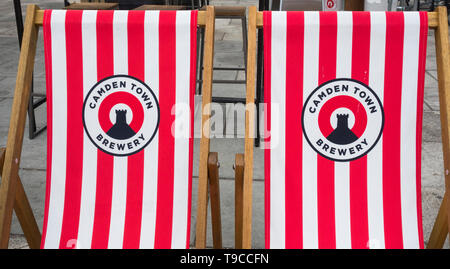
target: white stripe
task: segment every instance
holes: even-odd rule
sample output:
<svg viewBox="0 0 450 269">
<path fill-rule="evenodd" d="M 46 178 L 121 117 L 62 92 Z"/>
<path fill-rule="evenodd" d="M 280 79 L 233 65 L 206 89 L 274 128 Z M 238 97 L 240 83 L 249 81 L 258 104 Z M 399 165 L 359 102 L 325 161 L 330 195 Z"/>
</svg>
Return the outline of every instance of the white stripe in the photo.
<svg viewBox="0 0 450 269">
<path fill-rule="evenodd" d="M 318 248 L 318 222 L 317 199 L 317 154 L 309 145 L 305 137 L 303 135 L 303 154 L 302 181 L 303 199 L 302 203 L 303 207 L 303 247 L 308 249 L 313 248 Z M 319 44 L 319 14 L 316 12 L 305 12 L 304 15 L 306 26 L 304 32 L 304 63 L 303 92 L 303 96 L 308 96 L 318 85 L 318 74 Z M 304 103 L 307 98 L 303 98 Z"/>
<path fill-rule="evenodd" d="M 335 162 L 335 215 L 336 243 L 336 248 L 351 248 L 351 233 L 350 210 L 350 162 Z M 352 62 L 352 41 L 353 27 L 352 13 L 348 12 L 339 12 L 337 15 L 337 47 L 336 70 L 336 78 L 351 78 Z"/>
<path fill-rule="evenodd" d="M 190 120 L 190 53 L 190 27 L 191 11 L 180 11 L 176 13 L 176 81 L 175 112 L 175 120 L 173 129 L 175 138 L 174 141 L 174 163 L 177 167 L 174 170 L 174 185 L 173 202 L 172 237 L 171 248 L 186 248 L 189 196 L 189 178 L 193 175 L 189 175 L 189 152 Z"/>
<path fill-rule="evenodd" d="M 381 137 L 376 145 L 367 156 L 367 181 L 368 217 L 369 239 L 369 248 L 385 248 L 384 234 L 383 201 L 382 151 L 383 139 Z M 386 34 L 386 20 L 384 12 L 372 12 L 370 17 L 371 21 L 370 46 L 369 81 L 369 86 L 378 96 L 381 102 L 383 102 L 384 82 Z"/>
<path fill-rule="evenodd" d="M 271 161 L 270 176 L 270 248 L 285 248 L 285 152 L 285 124 L 286 64 L 286 22 L 287 24 L 286 12 L 274 12 L 272 15 L 272 41 L 271 70 L 272 74 L 271 85 L 271 144 L 270 157 Z"/>
<path fill-rule="evenodd" d="M 95 208 L 96 188 L 97 166 L 97 148 L 93 145 L 85 132 L 83 132 L 83 161 L 82 182 L 79 225 L 77 248 L 90 248 L 92 239 L 93 228 Z M 84 11 L 82 17 L 82 40 L 83 62 L 83 96 L 86 97 L 90 89 L 97 81 L 97 63 L 96 22 L 97 11 Z"/>
<path fill-rule="evenodd" d="M 404 40 L 402 82 L 401 119 L 401 137 L 400 141 L 401 153 L 401 203 L 403 235 L 403 244 L 404 248 L 420 248 L 419 239 L 417 207 L 416 172 L 416 131 L 417 109 L 417 98 L 419 46 L 420 32 L 420 16 L 418 12 L 408 12 L 404 14 Z"/>
<path fill-rule="evenodd" d="M 59 248 L 62 225 L 65 196 L 66 164 L 67 136 L 67 89 L 66 58 L 65 25 L 65 11 L 52 11 L 51 18 L 51 32 L 52 66 L 52 103 L 53 107 L 52 120 L 52 154 L 51 177 L 50 194 L 48 212 L 47 228 L 44 248 Z"/>
<path fill-rule="evenodd" d="M 144 166 L 143 193 L 142 216 L 140 248 L 154 248 L 156 212 L 158 168 L 158 131 L 155 136 L 145 149 Z M 145 11 L 145 18 L 144 30 L 145 40 L 145 82 L 152 90 L 159 101 L 159 41 L 158 37 L 159 33 L 159 11 Z"/>
<path fill-rule="evenodd" d="M 336 249 L 346 249 L 351 248 L 351 234 L 350 211 L 350 167 L 349 163 L 345 162 L 335 162 L 335 217 Z"/>
<path fill-rule="evenodd" d="M 125 220 L 127 184 L 127 157 L 114 157 L 113 180 L 113 188 L 111 210 L 110 232 L 109 235 L 108 248 L 123 248 L 123 240 Z M 127 25 L 127 11 L 115 11 L 113 21 L 113 36 L 114 70 L 114 74 L 128 74 L 128 68 Z"/>
</svg>

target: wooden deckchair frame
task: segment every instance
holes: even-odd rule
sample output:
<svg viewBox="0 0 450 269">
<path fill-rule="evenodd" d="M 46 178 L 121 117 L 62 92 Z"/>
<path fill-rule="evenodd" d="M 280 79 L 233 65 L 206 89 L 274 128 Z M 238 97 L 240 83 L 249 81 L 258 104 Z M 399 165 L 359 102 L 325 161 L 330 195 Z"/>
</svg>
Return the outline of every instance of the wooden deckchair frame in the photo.
<svg viewBox="0 0 450 269">
<path fill-rule="evenodd" d="M 21 156 L 25 123 L 36 50 L 39 27 L 43 24 L 44 10 L 40 10 L 37 5 L 28 5 L 23 40 L 19 61 L 7 143 L 6 148 L 0 149 L 0 171 L 1 175 L 0 196 L 0 248 L 8 248 L 13 209 L 15 211 L 30 248 L 39 248 L 41 240 L 40 232 L 21 181 L 18 175 Z M 214 40 L 214 24 L 215 14 L 214 7 L 209 6 L 206 11 L 198 11 L 198 27 L 205 27 L 204 66 L 204 77 L 203 86 L 204 90 L 202 102 L 203 113 L 202 120 L 202 135 L 200 143 L 199 183 L 196 240 L 196 248 L 206 248 L 206 226 L 208 202 L 208 192 L 210 193 L 213 237 L 213 246 L 220 249 L 222 245 L 220 214 L 218 160 L 217 153 L 210 152 L 209 125 L 212 84 L 212 75 Z M 204 124 L 208 124 L 208 128 L 203 128 Z"/>
<path fill-rule="evenodd" d="M 435 39 L 439 94 L 440 104 L 440 114 L 442 133 L 442 140 L 446 192 L 426 248 L 442 248 L 450 229 L 450 199 L 447 198 L 450 191 L 450 89 L 450 59 L 448 33 L 448 24 L 446 7 L 438 6 L 435 12 L 428 12 L 428 27 L 435 30 Z M 253 152 L 254 123 L 255 119 L 253 110 L 246 110 L 245 150 L 245 154 L 237 154 L 235 162 L 235 173 L 236 195 L 235 216 L 236 220 L 235 243 L 236 248 L 251 248 L 252 204 Z M 263 27 L 263 12 L 257 12 L 256 7 L 249 7 L 248 23 L 249 27 L 248 34 L 248 63 L 246 91 L 246 101 L 247 105 L 253 105 L 254 101 L 255 77 L 256 41 L 256 30 Z"/>
</svg>

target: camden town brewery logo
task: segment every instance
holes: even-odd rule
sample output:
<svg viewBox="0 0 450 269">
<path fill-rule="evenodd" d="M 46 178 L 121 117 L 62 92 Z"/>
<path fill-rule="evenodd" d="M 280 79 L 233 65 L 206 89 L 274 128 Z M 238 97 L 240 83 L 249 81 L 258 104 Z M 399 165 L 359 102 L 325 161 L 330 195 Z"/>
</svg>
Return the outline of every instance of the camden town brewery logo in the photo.
<svg viewBox="0 0 450 269">
<path fill-rule="evenodd" d="M 367 154 L 377 143 L 382 133 L 384 122 L 384 113 L 382 105 L 376 93 L 366 85 L 358 81 L 351 79 L 340 78 L 323 83 L 312 92 L 307 99 L 304 105 L 302 115 L 302 123 L 303 131 L 307 141 L 314 150 L 325 158 L 335 161 L 349 161 L 357 159 Z"/>
<path fill-rule="evenodd" d="M 116 75 L 105 78 L 92 87 L 84 101 L 83 112 L 83 121 L 85 130 L 91 141 L 101 150 L 109 154 L 116 156 L 126 156 L 134 154 L 145 148 L 151 141 L 155 135 L 159 125 L 159 106 L 156 97 L 150 87 L 138 79 L 127 75 Z"/>
<path fill-rule="evenodd" d="M 334 9 L 336 5 L 335 1 L 337 0 L 327 0 L 326 3 L 327 7 L 330 9 Z"/>
</svg>

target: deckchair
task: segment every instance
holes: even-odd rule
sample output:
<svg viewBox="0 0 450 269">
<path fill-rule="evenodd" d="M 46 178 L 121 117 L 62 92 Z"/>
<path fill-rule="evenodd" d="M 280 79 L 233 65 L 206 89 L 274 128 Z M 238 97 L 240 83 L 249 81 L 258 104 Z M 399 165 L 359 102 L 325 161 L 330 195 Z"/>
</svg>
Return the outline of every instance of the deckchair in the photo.
<svg viewBox="0 0 450 269">
<path fill-rule="evenodd" d="M 447 13 L 445 7 L 439 7 L 436 12 L 375 12 L 257 12 L 253 6 L 249 11 L 249 39 L 245 154 L 236 155 L 236 248 L 251 248 L 252 198 L 252 180 L 254 117 L 253 102 L 256 28 L 264 29 L 265 133 L 264 153 L 265 159 L 265 248 L 423 248 L 421 196 L 421 137 L 427 28 L 435 29 L 436 48 L 446 192 L 427 247 L 441 249 L 448 234 L 448 219 L 450 208 L 448 201 L 450 157 L 449 131 L 450 93 L 449 77 L 450 73 Z"/>
<path fill-rule="evenodd" d="M 203 109 L 199 170 L 196 247 L 205 247 L 208 197 L 208 187 L 211 199 L 214 247 L 221 247 L 221 237 L 217 153 L 209 152 L 209 125 L 211 94 L 214 30 L 214 8 L 210 7 L 205 11 L 81 11 L 41 10 L 35 5 L 28 5 L 23 44 L 20 56 L 7 145 L 0 153 L 2 173 L 0 192 L 0 247 L 7 249 L 13 208 L 16 212 L 30 248 L 189 248 L 193 158 L 193 112 L 195 85 L 196 41 L 197 26 L 206 28 Z M 42 238 L 18 175 L 20 164 L 25 119 L 35 55 L 38 30 L 43 25 L 45 46 L 48 105 L 47 178 L 44 221 Z"/>
</svg>

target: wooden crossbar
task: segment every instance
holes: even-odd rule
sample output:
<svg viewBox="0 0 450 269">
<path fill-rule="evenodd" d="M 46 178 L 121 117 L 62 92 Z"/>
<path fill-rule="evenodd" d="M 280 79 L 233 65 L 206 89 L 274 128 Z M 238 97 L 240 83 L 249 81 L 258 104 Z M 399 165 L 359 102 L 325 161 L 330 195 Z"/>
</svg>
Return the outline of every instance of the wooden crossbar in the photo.
<svg viewBox="0 0 450 269">
<path fill-rule="evenodd" d="M 438 27 L 438 16 L 439 16 L 438 12 L 428 12 L 428 24 L 429 28 L 433 28 L 433 29 Z M 256 18 L 257 16 L 256 23 L 256 24 L 258 28 L 262 28 L 263 26 L 263 12 L 257 12 Z"/>
<path fill-rule="evenodd" d="M 43 23 L 44 13 L 45 10 L 37 10 L 35 16 L 34 21 L 35 25 L 40 26 L 42 26 Z M 200 26 L 205 26 L 206 20 L 206 11 L 198 11 L 197 24 Z"/>
</svg>

